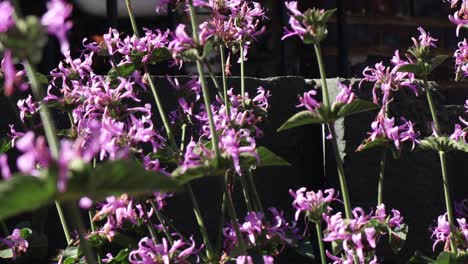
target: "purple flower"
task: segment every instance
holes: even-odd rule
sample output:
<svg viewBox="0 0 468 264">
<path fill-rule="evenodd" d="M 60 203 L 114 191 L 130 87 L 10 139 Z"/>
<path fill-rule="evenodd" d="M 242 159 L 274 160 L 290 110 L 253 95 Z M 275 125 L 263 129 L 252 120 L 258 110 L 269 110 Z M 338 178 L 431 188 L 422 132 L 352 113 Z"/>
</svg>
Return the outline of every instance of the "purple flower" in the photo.
<svg viewBox="0 0 468 264">
<path fill-rule="evenodd" d="M 338 85 L 341 90 L 340 91 L 337 95 L 335 101 L 338 102 L 345 104 L 348 104 L 352 102 L 356 96 L 352 90 L 352 84 L 350 84 L 347 86 L 343 84 L 340 82 L 338 82 Z"/>
<path fill-rule="evenodd" d="M 0 172 L 3 179 L 7 179 L 11 178 L 11 171 L 8 162 L 8 157 L 7 155 L 3 153 L 4 154 L 0 154 Z"/>
<path fill-rule="evenodd" d="M 190 239 L 190 243 L 185 242 L 181 239 L 175 240 L 172 246 L 170 246 L 166 238 L 162 238 L 162 244 L 156 244 L 152 238 L 144 237 L 138 244 L 138 249 L 132 251 L 129 256 L 129 260 L 131 264 L 150 264 L 159 263 L 163 264 L 178 263 L 185 264 L 192 263 L 187 260 L 187 258 L 195 256 L 198 259 L 198 256 L 197 255 L 199 250 L 195 248 L 195 242 L 191 236 Z M 197 263 L 199 262 L 197 259 Z"/>
<path fill-rule="evenodd" d="M 321 218 L 324 213 L 328 213 L 331 209 L 329 206 L 330 203 L 336 199 L 334 189 L 328 189 L 322 192 L 321 190 L 315 192 L 311 191 L 307 192 L 305 187 L 303 187 L 294 192 L 293 190 L 289 190 L 289 192 L 294 199 L 292 206 L 296 209 L 295 218 L 296 222 L 298 220 L 300 213 L 305 213 L 306 215 L 311 221 L 320 222 Z"/>
<path fill-rule="evenodd" d="M 11 235 L 4 239 L 0 239 L 0 243 L 2 243 L 13 250 L 13 261 L 18 256 L 26 252 L 28 248 L 29 244 L 27 240 L 21 236 L 21 230 L 17 229 L 14 229 Z"/>
<path fill-rule="evenodd" d="M 458 44 L 458 48 L 455 52 L 454 55 L 455 61 L 455 65 L 457 72 L 457 79 L 460 79 L 468 76 L 468 44 L 465 38 L 463 41 Z"/>
<path fill-rule="evenodd" d="M 46 144 L 45 138 L 41 136 L 36 138 L 34 132 L 29 131 L 16 142 L 16 148 L 22 152 L 22 155 L 19 156 L 17 160 L 17 166 L 18 170 L 22 173 L 31 175 L 35 176 L 39 176 L 41 174 L 37 167 L 48 168 L 51 161 L 51 157 L 50 152 Z"/>
<path fill-rule="evenodd" d="M 0 33 L 4 33 L 8 31 L 10 27 L 14 26 L 15 22 L 14 17 L 14 8 L 12 4 L 8 1 L 2 1 L 0 4 Z"/>
<path fill-rule="evenodd" d="M 466 27 L 468 24 L 468 19 L 466 19 L 466 14 L 463 15 L 463 18 L 460 17 L 458 13 L 460 12 L 455 12 L 453 16 L 449 15 L 449 20 L 456 25 L 457 25 L 456 34 L 458 37 L 459 35 L 460 30 L 462 27 Z M 465 5 L 465 2 L 464 3 Z"/>
<path fill-rule="evenodd" d="M 438 47 L 434 44 L 437 42 L 437 39 L 431 37 L 429 33 L 425 31 L 422 27 L 418 27 L 418 31 L 420 32 L 420 36 L 418 37 L 420 45 L 422 46 L 429 47 Z"/>
<path fill-rule="evenodd" d="M 233 128 L 225 131 L 220 137 L 219 141 L 220 147 L 223 151 L 223 154 L 231 158 L 235 169 L 238 174 L 242 175 L 240 160 L 241 155 L 247 154 L 252 156 L 256 158 L 258 163 L 260 161 L 258 155 L 256 151 L 256 144 L 254 139 L 249 136 L 249 132 L 247 130 L 243 130 L 236 132 Z"/>
<path fill-rule="evenodd" d="M 18 100 L 17 105 L 20 112 L 20 118 L 24 123 L 24 118 L 27 116 L 31 116 L 35 114 L 39 109 L 38 103 L 32 101 L 32 96 L 30 95 L 25 99 Z"/>
<path fill-rule="evenodd" d="M 70 30 L 72 26 L 72 22 L 68 20 L 71 15 L 72 11 L 72 5 L 67 3 L 63 0 L 52 0 L 47 3 L 47 12 L 43 16 L 41 20 L 42 25 L 46 27 L 49 33 L 55 35 L 58 39 L 60 43 L 61 47 L 61 51 L 64 55 L 68 53 L 70 49 L 68 40 L 66 34 Z"/>
<path fill-rule="evenodd" d="M 80 208 L 85 209 L 83 210 L 88 210 L 92 207 L 93 203 L 93 201 L 88 197 L 82 197 L 81 199 L 80 197 L 79 204 Z"/>
<path fill-rule="evenodd" d="M 297 7 L 298 5 L 297 1 L 293 1 L 289 2 L 285 2 L 285 5 L 290 12 L 295 16 L 301 16 L 304 14 L 300 11 L 299 11 Z"/>
<path fill-rule="evenodd" d="M 458 141 L 462 141 L 466 143 L 466 139 L 467 133 L 464 129 L 462 129 L 461 125 L 457 124 L 456 123 L 454 131 L 450 136 L 451 139 Z"/>
<path fill-rule="evenodd" d="M 93 221 L 97 221 L 101 220 L 105 218 L 107 220 L 105 224 L 99 232 L 104 235 L 111 241 L 115 235 L 115 233 L 118 229 L 122 227 L 124 221 L 129 221 L 134 224 L 137 224 L 137 220 L 138 216 L 134 207 L 133 201 L 125 194 L 119 197 L 111 196 L 106 198 L 106 202 L 100 206 L 102 208 L 94 215 Z"/>
<path fill-rule="evenodd" d="M 21 91 L 25 91 L 29 87 L 28 84 L 22 81 L 22 76 L 24 75 L 24 71 L 17 72 L 14 64 L 12 54 L 8 49 L 4 51 L 4 57 L 1 63 L 1 67 L 0 69 L 3 74 L 4 80 L 4 94 L 7 96 L 11 96 L 13 93 L 16 85 Z"/>
<path fill-rule="evenodd" d="M 310 90 L 310 91 L 303 93 L 305 94 L 301 97 L 300 95 L 299 98 L 300 104 L 295 107 L 304 107 L 308 110 L 313 112 L 318 108 L 320 107 L 320 103 L 318 103 L 314 97 L 317 93 L 316 90 Z"/>
<path fill-rule="evenodd" d="M 450 246 L 450 232 L 451 230 L 449 222 L 448 223 L 447 212 L 446 214 L 439 216 L 437 221 L 437 225 L 434 229 L 432 235 L 435 239 L 433 246 L 433 251 L 435 251 L 435 247 L 440 243 L 442 242 L 444 245 L 444 249 L 447 250 Z"/>
<path fill-rule="evenodd" d="M 277 210 L 276 208 L 269 208 L 271 218 L 267 218 L 262 212 L 249 212 L 245 218 L 245 222 L 238 224 L 244 240 L 246 240 L 251 247 L 254 247 L 260 250 L 264 253 L 268 252 L 276 255 L 278 248 L 291 243 L 300 238 L 295 227 L 295 222 L 289 223 L 285 219 L 282 212 Z M 238 241 L 236 234 L 233 227 L 230 225 L 224 228 L 223 232 L 225 239 L 225 247 L 229 252 L 237 245 Z M 265 256 L 264 260 L 271 261 L 265 263 L 272 263 L 273 260 L 271 256 Z M 248 260 L 248 256 L 246 256 L 240 260 L 246 261 Z"/>
</svg>

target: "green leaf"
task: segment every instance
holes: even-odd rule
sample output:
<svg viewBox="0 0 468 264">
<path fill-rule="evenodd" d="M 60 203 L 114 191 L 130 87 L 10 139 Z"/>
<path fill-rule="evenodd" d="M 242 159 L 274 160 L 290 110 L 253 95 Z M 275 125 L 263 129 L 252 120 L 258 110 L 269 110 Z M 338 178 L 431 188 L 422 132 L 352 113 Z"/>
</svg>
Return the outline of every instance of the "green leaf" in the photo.
<svg viewBox="0 0 468 264">
<path fill-rule="evenodd" d="M 257 150 L 257 154 L 259 159 L 258 163 L 257 160 L 253 155 L 249 154 L 241 155 L 241 163 L 245 166 L 261 167 L 282 166 L 291 166 L 291 164 L 268 149 L 264 147 L 258 147 Z"/>
<path fill-rule="evenodd" d="M 195 179 L 207 177 L 212 176 L 223 176 L 224 174 L 224 170 L 222 169 L 217 169 L 212 165 L 199 165 L 201 166 L 190 167 L 185 170 L 184 171 L 182 167 L 177 168 L 172 174 L 174 178 L 179 184 L 183 185 L 190 182 Z"/>
<path fill-rule="evenodd" d="M 42 85 L 46 85 L 50 83 L 49 82 L 48 78 L 44 75 L 40 73 L 37 72 L 36 75 L 39 81 L 39 83 L 44 84 Z"/>
<path fill-rule="evenodd" d="M 114 257 L 106 264 L 126 264 L 131 263 L 128 261 L 128 257 L 130 253 L 130 250 L 126 248 L 122 250 Z"/>
<path fill-rule="evenodd" d="M 258 147 L 257 149 L 257 153 L 259 157 L 260 161 L 259 165 L 260 167 L 277 166 L 291 166 L 291 164 L 268 149 L 264 147 Z"/>
<path fill-rule="evenodd" d="M 456 259 L 456 254 L 454 253 L 447 252 L 443 252 L 441 253 L 440 253 L 435 263 L 436 264 L 461 264 L 463 263 L 458 263 Z"/>
<path fill-rule="evenodd" d="M 412 258 L 411 258 L 407 264 L 434 264 L 435 262 L 434 260 L 422 254 L 422 253 L 418 251 L 417 250 Z"/>
<path fill-rule="evenodd" d="M 425 70 L 423 66 L 419 64 L 407 64 L 403 65 L 398 68 L 398 72 L 406 72 L 413 73 L 417 76 L 421 76 L 425 74 Z"/>
<path fill-rule="evenodd" d="M 11 179 L 5 180 L 0 182 L 0 206 L 0 219 L 4 219 L 8 217 L 16 215 L 23 212 L 33 210 L 41 207 L 52 201 L 56 190 L 55 180 L 51 177 L 45 179 L 37 177 L 21 175 L 14 175 Z"/>
<path fill-rule="evenodd" d="M 119 195 L 125 193 L 132 195 L 141 195 L 151 193 L 155 191 L 161 191 L 163 192 L 176 191 L 180 185 L 174 179 L 161 173 L 145 170 L 143 166 L 135 161 L 125 160 L 112 161 L 100 164 L 94 169 L 89 167 L 83 171 L 75 174 L 71 178 L 68 183 L 67 192 L 58 195 L 60 200 L 76 200 L 84 196 L 95 198 L 104 198 L 111 195 Z"/>
<path fill-rule="evenodd" d="M 321 22 L 325 23 L 329 20 L 332 15 L 334 15 L 337 10 L 336 8 L 334 9 L 327 10 L 323 13 Z"/>
<path fill-rule="evenodd" d="M 107 75 L 107 79 L 110 80 L 117 80 L 119 76 L 120 77 L 126 78 L 130 76 L 137 70 L 137 66 L 133 63 L 126 63 L 112 68 L 110 69 Z"/>
<path fill-rule="evenodd" d="M 12 147 L 11 140 L 7 138 L 0 138 L 0 154 L 3 153 L 5 153 L 12 149 Z"/>
<path fill-rule="evenodd" d="M 23 239 L 27 239 L 32 233 L 32 230 L 28 228 L 22 228 L 20 231 L 20 235 Z"/>
<path fill-rule="evenodd" d="M 419 149 L 424 150 L 430 150 L 448 152 L 452 150 L 456 150 L 466 152 L 468 152 L 468 145 L 461 141 L 457 141 L 446 136 L 439 137 L 431 136 L 421 140 L 421 141 L 418 147 Z"/>
<path fill-rule="evenodd" d="M 293 116 L 284 123 L 277 131 L 281 131 L 301 126 L 312 124 L 319 124 L 324 123 L 323 119 L 320 115 L 315 112 L 307 111 L 308 110 L 297 113 Z"/>
<path fill-rule="evenodd" d="M 0 251 L 0 259 L 9 259 L 13 258 L 13 251 L 10 247 L 9 249 L 5 249 Z"/>
<path fill-rule="evenodd" d="M 160 48 L 154 49 L 151 58 L 151 60 L 150 60 L 152 64 L 156 64 L 169 59 L 172 57 L 170 52 L 167 48 L 164 47 Z"/>
<path fill-rule="evenodd" d="M 365 139 L 357 149 L 356 152 L 358 152 L 375 148 L 385 147 L 388 146 L 389 142 L 390 141 L 386 138 L 377 138 L 373 141 L 368 140 L 370 139 Z"/>
<path fill-rule="evenodd" d="M 337 118 L 340 118 L 359 113 L 375 110 L 380 108 L 381 107 L 369 101 L 360 99 L 356 99 L 351 102 L 352 103 L 347 104 L 341 103 L 335 103 L 333 106 L 333 111 L 336 115 Z"/>
<path fill-rule="evenodd" d="M 401 228 L 398 230 L 391 230 L 389 227 L 389 242 L 391 247 L 395 254 L 396 254 L 401 251 L 406 241 L 406 239 L 408 231 L 408 226 L 404 223 Z"/>
<path fill-rule="evenodd" d="M 432 59 L 431 60 L 431 71 L 432 71 L 439 66 L 444 62 L 446 61 L 449 56 L 447 55 L 440 55 L 438 56 L 437 56 Z"/>
</svg>

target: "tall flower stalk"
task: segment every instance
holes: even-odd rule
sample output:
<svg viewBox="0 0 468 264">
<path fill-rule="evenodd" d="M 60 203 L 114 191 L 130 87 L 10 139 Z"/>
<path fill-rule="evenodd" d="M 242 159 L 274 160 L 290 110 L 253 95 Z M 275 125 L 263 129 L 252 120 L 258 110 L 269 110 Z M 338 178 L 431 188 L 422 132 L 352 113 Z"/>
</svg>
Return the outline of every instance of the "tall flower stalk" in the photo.
<svg viewBox="0 0 468 264">
<path fill-rule="evenodd" d="M 207 249 L 206 251 L 208 259 L 213 260 L 215 255 L 209 239 L 199 207 L 197 201 L 190 184 L 186 184 L 186 189 L 189 194 L 191 201 L 192 201 L 194 213 L 202 235 L 205 244 Z M 153 93 L 154 98 L 156 102 L 160 116 L 163 121 L 166 133 L 171 142 L 173 142 L 173 146 L 176 146 L 174 137 L 170 128 L 169 122 L 163 108 L 152 78 L 146 67 L 145 69 L 145 74 L 148 78 L 149 83 Z M 206 94 L 206 81 L 204 76 L 200 75 L 205 102 L 205 106 L 208 105 L 206 110 L 209 116 L 210 123 L 210 127 L 212 130 L 213 147 L 214 147 L 217 157 L 219 157 L 219 149 L 217 145 L 217 138 L 213 132 L 214 127 L 212 114 L 211 111 L 208 94 Z M 134 33 L 138 38 L 138 28 L 132 11 L 131 0 L 126 0 L 127 9 Z M 200 62 L 197 60 L 197 67 L 201 68 Z M 196 35 L 198 39 L 198 34 L 199 33 L 195 32 L 194 36 Z M 191 5 L 193 10 L 193 3 L 192 5 Z"/>
<path fill-rule="evenodd" d="M 446 156 L 445 151 L 439 151 L 439 157 L 440 163 L 443 182 L 443 186 L 444 192 L 445 202 L 447 213 L 449 223 L 451 228 L 454 227 L 455 221 L 452 206 L 451 196 L 450 191 L 450 187 L 447 169 Z M 440 124 L 439 122 L 437 112 L 430 88 L 427 80 L 427 76 L 424 76 L 423 81 L 426 88 L 426 93 L 427 99 L 435 129 L 436 134 L 440 136 L 441 130 Z M 451 235 L 450 243 L 451 245 L 451 251 L 456 254 L 455 237 Z M 453 234 L 452 229 L 451 234 Z"/>
<path fill-rule="evenodd" d="M 344 170 L 343 163 L 338 146 L 337 140 L 337 136 L 334 125 L 334 121 L 333 123 L 327 124 L 332 138 L 331 140 L 337 168 L 338 175 L 345 209 L 345 214 L 347 218 L 352 218 L 351 210 L 351 206 L 347 184 Z M 324 105 L 327 109 L 331 109 L 331 107 L 328 88 L 326 80 L 326 75 L 320 46 L 317 42 L 314 46 L 320 73 L 322 83 L 322 87 L 323 101 Z"/>
</svg>

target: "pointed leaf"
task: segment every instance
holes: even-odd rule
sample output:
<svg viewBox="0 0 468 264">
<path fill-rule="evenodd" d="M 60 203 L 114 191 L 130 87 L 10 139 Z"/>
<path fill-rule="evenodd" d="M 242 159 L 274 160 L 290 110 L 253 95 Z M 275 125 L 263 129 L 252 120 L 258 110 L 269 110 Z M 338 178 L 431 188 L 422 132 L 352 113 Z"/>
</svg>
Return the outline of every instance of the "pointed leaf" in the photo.
<svg viewBox="0 0 468 264">
<path fill-rule="evenodd" d="M 407 64 L 403 65 L 398 68 L 398 72 L 406 72 L 413 73 L 417 76 L 421 76 L 424 75 L 425 71 L 424 67 L 418 64 Z"/>
<path fill-rule="evenodd" d="M 127 160 L 120 160 L 118 161 L 112 161 L 100 164 L 94 169 L 90 168 L 76 174 L 69 180 L 68 185 L 67 192 L 59 195 L 60 200 L 75 200 L 85 196 L 96 198 L 103 198 L 112 195 L 119 195 L 123 193 L 127 193 L 131 195 L 141 195 L 158 191 L 166 192 L 170 191 L 174 191 L 178 189 L 179 185 L 174 179 L 161 173 L 145 170 L 143 166 L 135 161 Z"/>
<path fill-rule="evenodd" d="M 16 215 L 23 212 L 33 210 L 41 207 L 52 201 L 56 190 L 55 180 L 54 182 L 51 177 L 44 179 L 31 176 L 19 175 L 14 175 L 11 179 L 5 180 L 0 182 L 0 206 L 0 219 L 4 219 L 8 217 Z"/>
<path fill-rule="evenodd" d="M 198 165 L 200 166 L 196 166 L 185 169 L 185 170 L 181 167 L 177 168 L 172 174 L 172 175 L 177 182 L 182 185 L 190 182 L 193 180 L 206 177 L 213 176 L 220 176 L 224 175 L 224 171 L 220 170 L 216 170 L 213 166 L 209 165 Z"/>
<path fill-rule="evenodd" d="M 435 263 L 436 264 L 461 264 L 456 261 L 456 254 L 454 253 L 447 252 L 443 252 L 441 253 L 440 253 Z"/>
<path fill-rule="evenodd" d="M 259 166 L 261 167 L 274 166 L 291 166 L 291 164 L 268 149 L 264 147 L 258 147 L 257 150 L 258 155 L 260 159 L 260 163 Z"/>
<path fill-rule="evenodd" d="M 440 137 L 430 136 L 432 137 L 428 137 L 421 141 L 418 147 L 422 150 L 428 150 L 441 151 L 448 152 L 452 150 L 456 150 L 466 152 L 468 152 L 468 145 L 461 141 L 457 141 L 446 136 Z"/>
<path fill-rule="evenodd" d="M 422 253 L 418 251 L 417 250 L 412 258 L 411 258 L 407 264 L 434 264 L 435 262 L 434 260 L 422 254 Z"/>
<path fill-rule="evenodd" d="M 7 138 L 1 138 L 0 141 L 0 155 L 1 153 L 5 153 L 8 152 L 11 148 L 12 150 L 12 147 L 11 140 Z"/>
<path fill-rule="evenodd" d="M 114 257 L 106 264 L 126 264 L 130 263 L 128 259 L 129 253 L 130 255 L 130 250 L 126 248 L 122 250 Z"/>
<path fill-rule="evenodd" d="M 307 111 L 303 111 L 296 114 L 286 121 L 277 131 L 281 131 L 301 126 L 312 124 L 317 124 L 324 123 L 324 121 L 321 116 L 316 113 L 316 112 Z"/>
<path fill-rule="evenodd" d="M 360 99 L 356 99 L 351 102 L 352 103 L 347 104 L 339 103 L 335 103 L 333 106 L 333 111 L 337 117 L 338 118 L 340 118 L 359 113 L 364 112 L 375 110 L 380 108 L 381 107 L 369 101 L 364 100 Z"/>
<path fill-rule="evenodd" d="M 389 140 L 386 138 L 376 138 L 375 140 L 371 141 L 368 139 L 364 140 L 362 144 L 357 148 L 356 152 L 358 152 L 375 148 L 379 148 L 388 146 Z"/>
<path fill-rule="evenodd" d="M 434 57 L 431 61 L 431 71 L 432 71 L 439 66 L 444 62 L 446 61 L 449 56 L 447 55 L 441 55 Z"/>
<path fill-rule="evenodd" d="M 391 230 L 389 227 L 389 242 L 391 247 L 395 254 L 396 254 L 401 251 L 406 241 L 406 239 L 408 231 L 408 227 L 405 223 L 399 230 Z"/>
</svg>

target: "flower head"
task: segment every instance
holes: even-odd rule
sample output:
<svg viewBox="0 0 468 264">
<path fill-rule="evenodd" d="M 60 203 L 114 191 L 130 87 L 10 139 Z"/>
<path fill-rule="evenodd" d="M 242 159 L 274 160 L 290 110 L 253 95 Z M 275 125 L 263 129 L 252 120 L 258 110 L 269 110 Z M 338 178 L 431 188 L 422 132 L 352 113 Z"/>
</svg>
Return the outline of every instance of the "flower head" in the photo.
<svg viewBox="0 0 468 264">
<path fill-rule="evenodd" d="M 8 31 L 8 29 L 15 25 L 14 14 L 14 8 L 10 1 L 3 1 L 1 2 L 0 3 L 0 33 L 4 33 Z"/>
<path fill-rule="evenodd" d="M 68 40 L 66 34 L 70 30 L 72 26 L 72 22 L 68 20 L 71 15 L 72 11 L 72 6 L 63 0 L 50 0 L 47 4 L 47 12 L 43 16 L 41 20 L 42 25 L 46 27 L 49 33 L 55 35 L 58 39 L 60 43 L 61 47 L 61 51 L 64 55 L 68 53 L 70 49 Z"/>
<path fill-rule="evenodd" d="M 305 187 L 303 187 L 294 192 L 293 190 L 289 190 L 289 192 L 294 199 L 292 206 L 296 209 L 295 217 L 296 221 L 297 221 L 301 213 L 305 213 L 306 215 L 311 221 L 320 222 L 324 213 L 328 213 L 331 209 L 329 206 L 330 203 L 336 199 L 334 189 L 328 189 L 322 192 L 321 190 L 315 192 L 311 191 L 307 192 Z"/>
</svg>

